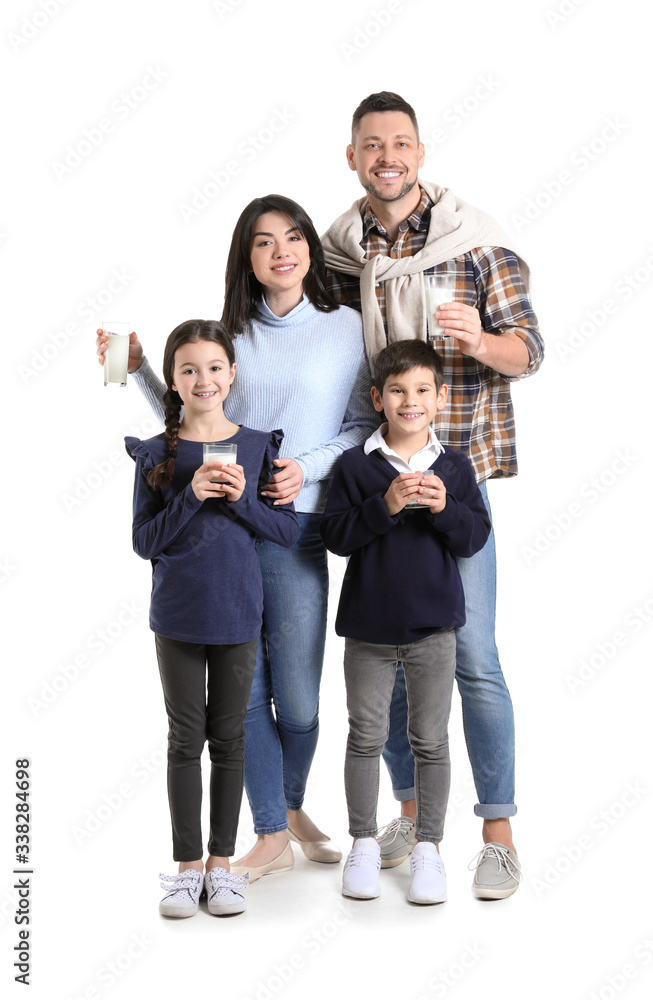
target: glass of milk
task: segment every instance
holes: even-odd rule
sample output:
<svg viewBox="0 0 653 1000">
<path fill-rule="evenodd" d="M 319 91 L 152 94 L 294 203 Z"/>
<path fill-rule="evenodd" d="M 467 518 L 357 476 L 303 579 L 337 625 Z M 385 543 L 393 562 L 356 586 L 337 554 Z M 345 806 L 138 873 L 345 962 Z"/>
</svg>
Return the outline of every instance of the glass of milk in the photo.
<svg viewBox="0 0 653 1000">
<path fill-rule="evenodd" d="M 451 302 L 455 300 L 456 285 L 455 278 L 449 274 L 436 274 L 424 274 L 427 312 L 428 316 L 428 340 L 433 341 L 437 339 L 449 339 L 449 335 L 445 334 L 443 328 L 438 322 L 434 315 L 440 305 Z"/>
<path fill-rule="evenodd" d="M 104 357 L 104 385 L 115 384 L 126 386 L 127 382 L 130 328 L 128 322 L 105 321 L 102 326 L 103 332 L 108 336 L 107 347 Z"/>
<path fill-rule="evenodd" d="M 225 464 L 230 463 L 235 464 L 237 460 L 237 444 L 229 442 L 215 442 L 211 443 L 203 443 L 203 459 L 204 463 L 215 461 L 219 461 Z M 217 478 L 209 480 L 213 483 L 224 483 L 226 480 Z"/>
</svg>

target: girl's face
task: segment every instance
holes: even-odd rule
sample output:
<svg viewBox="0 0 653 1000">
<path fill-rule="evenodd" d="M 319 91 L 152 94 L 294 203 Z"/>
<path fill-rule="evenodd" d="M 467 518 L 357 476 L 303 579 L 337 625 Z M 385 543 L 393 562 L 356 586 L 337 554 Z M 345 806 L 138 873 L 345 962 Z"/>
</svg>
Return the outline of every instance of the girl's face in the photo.
<svg viewBox="0 0 653 1000">
<path fill-rule="evenodd" d="M 172 388 L 178 392 L 188 412 L 203 413 L 210 413 L 221 407 L 235 376 L 236 367 L 235 363 L 231 365 L 223 347 L 213 341 L 201 340 L 183 345 L 175 351 Z"/>
<path fill-rule="evenodd" d="M 274 211 L 261 215 L 255 223 L 250 250 L 251 268 L 264 289 L 277 292 L 303 290 L 303 281 L 310 267 L 310 257 L 308 245 L 301 231 L 282 213 Z"/>
</svg>

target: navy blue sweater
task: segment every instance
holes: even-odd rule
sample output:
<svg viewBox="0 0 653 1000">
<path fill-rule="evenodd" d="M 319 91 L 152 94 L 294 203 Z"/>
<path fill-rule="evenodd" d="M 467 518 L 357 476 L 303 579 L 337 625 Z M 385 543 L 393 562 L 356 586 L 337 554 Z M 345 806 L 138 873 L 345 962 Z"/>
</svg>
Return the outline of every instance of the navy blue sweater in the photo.
<svg viewBox="0 0 653 1000">
<path fill-rule="evenodd" d="M 427 508 L 390 515 L 383 497 L 398 473 L 378 450 L 366 456 L 361 445 L 343 453 L 336 468 L 321 525 L 321 534 L 327 548 L 338 555 L 351 556 L 345 573 L 336 621 L 337 634 L 375 644 L 407 644 L 424 638 L 439 628 L 462 626 L 465 622 L 464 593 L 455 557 L 470 557 L 484 546 L 492 527 L 469 460 L 463 453 L 446 448 L 429 470 L 440 477 L 448 491 L 444 511 L 432 515 Z"/>
<path fill-rule="evenodd" d="M 300 531 L 293 505 L 272 507 L 272 501 L 258 495 L 263 483 L 267 482 L 283 436 L 281 431 L 266 433 L 242 426 L 230 440 L 238 445 L 237 463 L 243 467 L 247 485 L 239 500 L 227 503 L 226 498 L 197 499 L 190 484 L 197 469 L 203 464 L 202 443 L 179 439 L 172 483 L 155 490 L 146 483 L 147 472 L 167 457 L 167 439 L 163 433 L 144 441 L 131 437 L 125 438 L 126 449 L 136 462 L 133 514 L 133 545 L 137 554 L 153 563 L 153 579 L 149 627 L 164 637 L 192 643 L 231 644 L 246 642 L 259 636 L 263 604 L 261 572 L 255 543 L 259 536 L 289 548 L 296 540 Z"/>
</svg>

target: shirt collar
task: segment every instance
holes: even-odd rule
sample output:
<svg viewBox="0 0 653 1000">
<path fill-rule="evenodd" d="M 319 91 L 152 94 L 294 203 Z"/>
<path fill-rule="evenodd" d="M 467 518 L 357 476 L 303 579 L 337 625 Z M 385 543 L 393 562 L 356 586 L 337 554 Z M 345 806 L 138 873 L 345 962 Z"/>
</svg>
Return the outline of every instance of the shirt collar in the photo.
<svg viewBox="0 0 653 1000">
<path fill-rule="evenodd" d="M 424 189 L 420 187 L 421 197 L 419 204 L 412 214 L 400 226 L 400 233 L 409 226 L 416 232 L 428 231 L 430 220 L 430 213 L 433 203 Z M 374 227 L 380 233 L 387 236 L 387 232 L 375 215 L 367 199 L 364 205 L 362 221 L 363 227 L 363 237 L 366 238 Z"/>
<path fill-rule="evenodd" d="M 385 421 L 364 443 L 364 453 L 367 455 L 376 450 L 380 450 L 385 456 L 390 455 L 398 457 L 394 451 L 387 445 L 384 434 L 387 430 L 389 424 Z M 433 428 L 429 427 L 429 442 L 421 451 L 433 450 L 433 461 L 444 452 L 444 448 L 440 442 Z"/>
</svg>

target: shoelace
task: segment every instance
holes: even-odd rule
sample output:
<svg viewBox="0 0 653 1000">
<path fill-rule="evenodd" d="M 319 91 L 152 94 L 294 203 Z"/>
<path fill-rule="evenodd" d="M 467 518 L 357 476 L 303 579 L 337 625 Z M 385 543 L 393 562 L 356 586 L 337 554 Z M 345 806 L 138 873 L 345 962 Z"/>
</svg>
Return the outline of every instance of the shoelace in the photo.
<svg viewBox="0 0 653 1000">
<path fill-rule="evenodd" d="M 348 857 L 345 867 L 345 869 L 356 866 L 368 866 L 376 869 L 380 869 L 381 861 L 380 855 L 373 855 L 359 851 L 352 851 Z"/>
<path fill-rule="evenodd" d="M 237 876 L 232 874 L 221 868 L 214 868 L 208 874 L 208 878 L 210 889 L 210 898 L 234 893 L 243 897 L 243 893 L 249 882 L 249 875 L 247 874 Z"/>
<path fill-rule="evenodd" d="M 160 873 L 159 876 L 161 880 L 160 884 L 161 888 L 168 890 L 168 895 L 173 895 L 178 892 L 187 893 L 192 900 L 199 889 L 202 889 L 202 881 L 198 882 L 197 876 L 202 877 L 200 873 L 190 869 L 173 876 L 171 876 Z"/>
<path fill-rule="evenodd" d="M 417 870 L 432 871 L 444 874 L 444 865 L 438 852 L 435 856 L 428 856 L 420 855 L 416 857 L 413 852 L 410 861 L 411 873 Z"/>
<path fill-rule="evenodd" d="M 414 822 L 408 817 L 403 816 L 394 819 L 379 831 L 377 835 L 377 840 L 388 834 L 393 834 L 397 832 L 408 834 L 411 830 Z"/>
<path fill-rule="evenodd" d="M 500 873 L 503 864 L 508 872 L 517 882 L 521 882 L 523 877 L 520 869 L 514 862 L 510 856 L 508 848 L 501 845 L 491 844 L 486 844 L 472 860 L 468 866 L 468 870 L 476 870 L 482 862 L 488 858 L 494 858 L 497 862 L 497 874 Z"/>
</svg>

